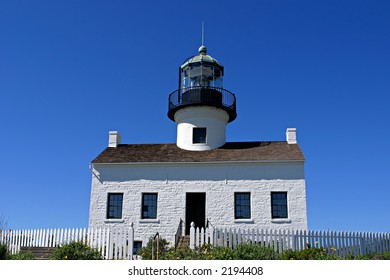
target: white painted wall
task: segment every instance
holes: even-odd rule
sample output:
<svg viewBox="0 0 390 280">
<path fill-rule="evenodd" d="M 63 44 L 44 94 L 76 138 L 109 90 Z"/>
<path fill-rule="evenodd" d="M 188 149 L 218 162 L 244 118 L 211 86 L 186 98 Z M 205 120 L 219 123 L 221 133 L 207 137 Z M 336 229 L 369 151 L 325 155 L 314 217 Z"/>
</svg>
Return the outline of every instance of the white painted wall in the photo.
<svg viewBox="0 0 390 280">
<path fill-rule="evenodd" d="M 224 145 L 226 140 L 226 126 L 228 122 L 229 116 L 224 110 L 206 106 L 194 106 L 181 109 L 175 113 L 175 121 L 177 124 L 177 146 L 183 149 L 188 150 L 198 151 L 215 149 Z M 207 143 L 201 143 L 193 144 L 193 127 L 205 127 L 207 130 Z"/>
<path fill-rule="evenodd" d="M 303 168 L 303 162 L 252 162 L 250 163 L 184 163 L 176 164 L 172 163 L 150 164 L 94 164 L 92 171 L 92 184 L 89 226 L 96 226 L 108 225 L 117 226 L 128 225 L 134 222 L 135 240 L 141 240 L 144 246 L 149 237 L 157 232 L 169 241 L 173 242 L 180 218 L 185 222 L 185 201 L 187 192 L 206 192 L 206 216 L 214 226 L 228 227 L 282 229 L 307 229 L 306 200 L 306 191 Z M 288 220 L 271 220 L 271 191 L 288 191 Z M 251 192 L 251 220 L 247 221 L 234 220 L 234 192 Z M 123 219 L 118 221 L 106 220 L 107 192 L 124 192 L 123 213 Z M 143 192 L 158 192 L 158 205 L 157 220 L 141 220 L 141 198 Z"/>
</svg>

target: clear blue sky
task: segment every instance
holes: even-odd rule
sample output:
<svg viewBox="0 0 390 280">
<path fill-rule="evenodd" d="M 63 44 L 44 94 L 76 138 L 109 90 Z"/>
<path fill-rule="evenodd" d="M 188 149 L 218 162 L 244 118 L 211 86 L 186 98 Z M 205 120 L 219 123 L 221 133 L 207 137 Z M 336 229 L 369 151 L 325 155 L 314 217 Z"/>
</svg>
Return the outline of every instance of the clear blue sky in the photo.
<svg viewBox="0 0 390 280">
<path fill-rule="evenodd" d="M 177 88 L 178 68 L 185 59 L 196 54 L 201 42 L 201 21 L 205 22 L 205 43 L 210 53 L 225 66 L 224 87 L 236 94 L 238 118 L 227 127 L 227 141 L 284 140 L 286 127 L 297 127 L 298 141 L 306 157 L 307 200 L 309 229 L 390 231 L 390 108 L 390 1 L 327 0 L 313 1 L 260 0 L 250 1 L 102 1 L 59 0 L 15 1 L 0 1 L 0 212 L 7 216 L 9 228 L 87 227 L 91 178 L 89 164 L 107 145 L 109 130 L 120 130 L 124 143 L 175 143 L 177 127 L 166 116 L 168 95 Z"/>
</svg>

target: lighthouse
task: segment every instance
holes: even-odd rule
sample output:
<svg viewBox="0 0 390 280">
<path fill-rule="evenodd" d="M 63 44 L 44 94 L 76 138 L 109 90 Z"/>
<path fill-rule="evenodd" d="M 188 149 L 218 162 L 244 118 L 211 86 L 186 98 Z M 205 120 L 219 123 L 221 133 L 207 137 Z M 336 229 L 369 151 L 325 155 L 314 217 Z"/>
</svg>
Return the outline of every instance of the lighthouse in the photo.
<svg viewBox="0 0 390 280">
<path fill-rule="evenodd" d="M 287 128 L 285 141 L 262 141 L 232 142 L 226 141 L 226 126 L 237 118 L 236 107 L 236 95 L 223 88 L 224 66 L 208 54 L 202 39 L 202 44 L 197 54 L 184 61 L 179 68 L 179 79 L 178 88 L 169 95 L 168 117 L 177 124 L 177 143 L 150 144 L 142 143 L 125 144 L 121 142 L 120 134 L 116 131 L 109 131 L 108 146 L 91 162 L 91 174 L 92 178 L 89 223 L 90 227 L 108 227 L 122 233 L 124 228 L 134 230 L 133 248 L 139 248 L 148 244 L 149 237 L 157 232 L 173 245 L 177 245 L 183 235 L 190 235 L 191 225 L 210 233 L 216 228 L 236 229 L 248 232 L 261 228 L 272 230 L 307 230 L 306 191 L 304 172 L 305 159 L 297 141 L 295 128 Z M 127 241 L 130 249 L 131 240 Z"/>
<path fill-rule="evenodd" d="M 227 124 L 235 120 L 237 116 L 236 109 L 236 98 L 233 93 L 223 88 L 224 67 L 214 58 L 207 54 L 207 49 L 203 44 L 199 49 L 199 54 L 191 57 L 182 64 L 179 69 L 179 78 L 178 89 L 173 92 L 169 95 L 169 100 L 168 117 L 177 124 L 177 139 L 176 143 L 179 148 L 191 151 L 203 151 L 216 149 L 224 145 L 226 141 L 226 128 Z"/>
</svg>

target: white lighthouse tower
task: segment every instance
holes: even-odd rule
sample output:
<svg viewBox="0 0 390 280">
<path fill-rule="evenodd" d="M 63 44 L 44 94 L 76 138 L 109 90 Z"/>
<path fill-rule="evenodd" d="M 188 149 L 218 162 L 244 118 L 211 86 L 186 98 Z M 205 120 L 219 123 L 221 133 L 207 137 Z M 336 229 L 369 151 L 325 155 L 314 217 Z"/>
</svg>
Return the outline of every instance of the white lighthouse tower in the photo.
<svg viewBox="0 0 390 280">
<path fill-rule="evenodd" d="M 203 44 L 199 49 L 199 54 L 188 59 L 179 67 L 179 88 L 169 95 L 169 106 L 168 117 L 177 123 L 177 146 L 185 150 L 198 151 L 210 150 L 218 148 L 224 145 L 226 141 L 226 125 L 237 117 L 236 108 L 236 99 L 234 94 L 223 88 L 222 84 L 224 71 L 224 67 L 215 59 L 207 54 L 207 49 Z"/>
</svg>

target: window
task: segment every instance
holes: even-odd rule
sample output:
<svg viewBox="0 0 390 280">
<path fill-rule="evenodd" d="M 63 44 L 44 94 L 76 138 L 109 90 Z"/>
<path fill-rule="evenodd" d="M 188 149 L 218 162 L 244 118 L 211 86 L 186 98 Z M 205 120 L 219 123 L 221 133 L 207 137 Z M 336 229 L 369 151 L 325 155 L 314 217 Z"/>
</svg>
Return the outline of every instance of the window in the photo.
<svg viewBox="0 0 390 280">
<path fill-rule="evenodd" d="M 133 255 L 139 255 L 139 253 L 142 247 L 142 241 L 134 241 L 133 244 Z"/>
<path fill-rule="evenodd" d="M 251 218 L 250 199 L 250 193 L 248 192 L 246 193 L 235 193 L 235 219 L 249 219 Z"/>
<path fill-rule="evenodd" d="M 199 143 L 206 143 L 206 128 L 202 128 L 194 127 L 193 130 L 193 142 L 194 144 Z"/>
<path fill-rule="evenodd" d="M 271 192 L 271 205 L 272 217 L 273 219 L 278 218 L 288 218 L 287 203 L 287 192 Z"/>
<path fill-rule="evenodd" d="M 142 215 L 141 213 L 142 219 L 156 219 L 157 217 L 157 193 L 143 193 L 142 196 Z"/>
<path fill-rule="evenodd" d="M 107 210 L 107 219 L 121 219 L 122 217 L 122 211 L 123 197 L 123 193 L 108 193 Z"/>
</svg>

